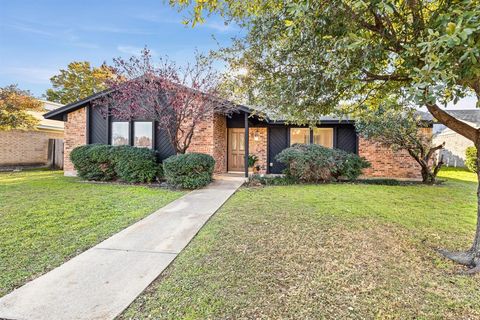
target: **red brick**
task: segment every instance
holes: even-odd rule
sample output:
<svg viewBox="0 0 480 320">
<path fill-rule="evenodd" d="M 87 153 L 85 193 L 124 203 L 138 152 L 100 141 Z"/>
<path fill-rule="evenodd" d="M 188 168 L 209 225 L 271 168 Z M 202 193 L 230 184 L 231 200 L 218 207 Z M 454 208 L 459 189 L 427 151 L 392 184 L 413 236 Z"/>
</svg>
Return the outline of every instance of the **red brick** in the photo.
<svg viewBox="0 0 480 320">
<path fill-rule="evenodd" d="M 65 123 L 64 131 L 65 135 L 64 142 L 64 175 L 75 175 L 76 173 L 73 165 L 70 159 L 70 154 L 73 149 L 78 146 L 86 144 L 86 108 L 82 108 L 72 112 L 68 114 L 67 120 Z"/>
<path fill-rule="evenodd" d="M 364 157 L 373 165 L 369 168 L 364 170 L 364 177 L 371 177 L 394 178 L 413 179 L 421 179 L 421 169 L 418 163 L 410 156 L 406 150 L 399 150 L 397 151 L 361 137 L 359 139 L 359 155 Z M 431 135 L 432 130 L 431 128 L 423 129 L 426 133 Z"/>
</svg>

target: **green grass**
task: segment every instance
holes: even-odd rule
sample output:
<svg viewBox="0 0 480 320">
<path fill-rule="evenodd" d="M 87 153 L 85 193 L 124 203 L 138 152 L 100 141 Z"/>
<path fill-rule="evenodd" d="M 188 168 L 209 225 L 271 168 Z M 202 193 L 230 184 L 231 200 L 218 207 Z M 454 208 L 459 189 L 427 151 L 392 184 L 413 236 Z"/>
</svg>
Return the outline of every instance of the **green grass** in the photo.
<svg viewBox="0 0 480 320">
<path fill-rule="evenodd" d="M 204 319 L 208 318 L 281 319 L 291 318 L 304 319 L 480 319 L 480 278 L 460 275 L 462 268 L 444 259 L 436 253 L 435 248 L 463 249 L 468 247 L 473 238 L 476 210 L 476 176 L 466 171 L 448 169 L 442 172 L 442 177 L 448 180 L 444 184 L 433 186 L 414 185 L 404 186 L 388 186 L 357 184 L 300 185 L 243 189 L 236 193 L 209 222 L 174 262 L 122 315 L 121 319 Z"/>
<path fill-rule="evenodd" d="M 56 267 L 68 259 L 89 248 L 182 195 L 182 193 L 140 186 L 85 183 L 76 178 L 66 178 L 61 171 L 27 171 L 11 173 L 0 173 L 0 296 L 47 271 Z"/>
</svg>

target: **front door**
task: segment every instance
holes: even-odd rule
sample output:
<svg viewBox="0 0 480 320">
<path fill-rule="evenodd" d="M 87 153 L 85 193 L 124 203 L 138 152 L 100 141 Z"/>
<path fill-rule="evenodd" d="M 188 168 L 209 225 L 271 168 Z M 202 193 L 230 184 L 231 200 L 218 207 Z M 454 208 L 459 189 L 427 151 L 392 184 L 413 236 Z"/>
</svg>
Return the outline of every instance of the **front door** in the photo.
<svg viewBox="0 0 480 320">
<path fill-rule="evenodd" d="M 245 141 L 245 130 L 242 128 L 229 128 L 228 131 L 228 171 L 244 171 Z"/>
</svg>

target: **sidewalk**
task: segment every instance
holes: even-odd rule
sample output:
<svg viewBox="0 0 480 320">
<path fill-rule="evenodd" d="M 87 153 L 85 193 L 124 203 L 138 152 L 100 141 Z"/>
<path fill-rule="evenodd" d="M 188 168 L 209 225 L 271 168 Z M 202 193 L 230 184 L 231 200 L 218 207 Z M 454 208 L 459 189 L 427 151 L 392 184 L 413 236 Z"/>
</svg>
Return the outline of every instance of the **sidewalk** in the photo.
<svg viewBox="0 0 480 320">
<path fill-rule="evenodd" d="M 207 221 L 244 182 L 244 178 L 226 177 L 219 176 L 213 183 L 204 189 L 193 191 L 160 209 L 144 219 L 116 234 L 94 247 L 68 261 L 59 267 L 32 281 L 0 299 L 0 318 L 13 319 L 113 319 L 123 311 L 175 258 Z"/>
</svg>

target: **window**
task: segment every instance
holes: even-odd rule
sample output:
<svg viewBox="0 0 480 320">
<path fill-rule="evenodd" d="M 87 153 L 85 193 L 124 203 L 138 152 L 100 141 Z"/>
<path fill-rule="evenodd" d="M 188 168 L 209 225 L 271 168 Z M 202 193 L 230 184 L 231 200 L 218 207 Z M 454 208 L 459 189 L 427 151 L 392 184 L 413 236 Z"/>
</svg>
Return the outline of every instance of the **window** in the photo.
<svg viewBox="0 0 480 320">
<path fill-rule="evenodd" d="M 139 147 L 152 148 L 153 146 L 152 129 L 153 125 L 152 122 L 134 122 L 134 146 Z"/>
<path fill-rule="evenodd" d="M 309 144 L 310 142 L 310 129 L 308 128 L 291 128 L 290 131 L 290 145 L 297 144 Z"/>
<path fill-rule="evenodd" d="M 129 145 L 129 122 L 112 122 L 112 134 L 111 138 L 112 142 L 112 145 L 116 146 L 121 145 Z"/>
<path fill-rule="evenodd" d="M 319 145 L 330 148 L 333 148 L 333 128 L 314 128 L 313 131 L 313 143 Z"/>
</svg>

